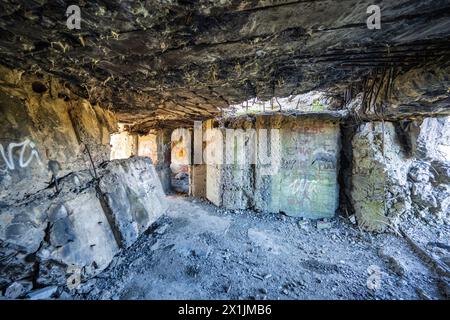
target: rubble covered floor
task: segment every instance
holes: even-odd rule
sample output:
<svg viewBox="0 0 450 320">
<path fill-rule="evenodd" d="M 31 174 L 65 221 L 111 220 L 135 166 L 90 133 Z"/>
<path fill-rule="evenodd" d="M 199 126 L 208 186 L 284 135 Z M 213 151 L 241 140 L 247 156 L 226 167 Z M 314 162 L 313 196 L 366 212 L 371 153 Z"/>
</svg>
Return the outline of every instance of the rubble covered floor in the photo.
<svg viewBox="0 0 450 320">
<path fill-rule="evenodd" d="M 383 234 L 377 235 L 359 231 L 342 218 L 316 222 L 277 214 L 259 214 L 253 211 L 233 211 L 216 208 L 208 202 L 188 197 L 168 196 L 169 207 L 168 214 L 158 219 L 149 232 L 142 235 L 134 245 L 120 253 L 105 271 L 79 288 L 75 298 L 82 299 L 429 299 L 442 299 L 438 275 L 416 255 L 405 239 L 393 234 Z M 444 239 L 447 232 L 434 233 L 436 244 Z"/>
</svg>

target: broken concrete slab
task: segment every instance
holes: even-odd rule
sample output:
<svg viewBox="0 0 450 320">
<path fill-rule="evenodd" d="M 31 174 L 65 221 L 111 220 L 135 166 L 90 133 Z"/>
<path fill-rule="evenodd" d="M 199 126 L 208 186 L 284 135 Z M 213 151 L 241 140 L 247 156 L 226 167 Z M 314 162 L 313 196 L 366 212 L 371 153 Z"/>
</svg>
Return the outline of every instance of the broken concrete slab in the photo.
<svg viewBox="0 0 450 320">
<path fill-rule="evenodd" d="M 28 293 L 27 298 L 30 300 L 47 300 L 55 297 L 59 288 L 56 286 L 50 286 L 48 287 L 47 287 L 35 290 Z"/>
<path fill-rule="evenodd" d="M 0 234 L 0 252 L 4 258 L 0 263 L 3 271 L 0 277 L 0 283 L 2 287 L 30 275 L 40 286 L 55 284 L 65 285 L 69 267 L 76 268 L 84 278 L 92 277 L 107 267 L 113 257 L 122 247 L 129 246 L 159 217 L 165 212 L 166 205 L 161 185 L 149 158 L 136 157 L 128 160 L 117 160 L 105 163 L 96 170 L 97 179 L 85 172 L 69 175 L 61 179 L 60 192 L 55 196 L 51 189 L 46 189 L 33 195 L 30 199 L 16 206 L 9 206 L 1 213 Z M 39 272 L 34 272 L 37 263 Z"/>
<path fill-rule="evenodd" d="M 121 245 L 128 247 L 159 217 L 166 211 L 167 207 L 164 194 L 161 183 L 155 170 L 149 158 L 141 157 L 133 157 L 125 161 L 115 161 L 107 163 L 102 169 L 102 176 L 99 182 L 99 189 L 104 196 L 114 224 L 121 236 Z"/>
<path fill-rule="evenodd" d="M 33 285 L 31 281 L 19 281 L 11 284 L 6 290 L 4 296 L 9 299 L 16 299 L 22 297 L 28 292 L 32 289 Z"/>
<path fill-rule="evenodd" d="M 51 259 L 65 264 L 78 266 L 80 269 L 95 262 L 100 271 L 105 268 L 119 249 L 108 221 L 101 204 L 95 193 L 91 190 L 77 195 L 71 199 L 64 202 L 67 211 L 71 213 L 69 217 L 61 219 L 61 223 L 55 222 L 50 230 L 50 246 L 43 246 L 39 254 L 44 260 Z M 55 242 L 55 238 L 61 241 Z"/>
</svg>

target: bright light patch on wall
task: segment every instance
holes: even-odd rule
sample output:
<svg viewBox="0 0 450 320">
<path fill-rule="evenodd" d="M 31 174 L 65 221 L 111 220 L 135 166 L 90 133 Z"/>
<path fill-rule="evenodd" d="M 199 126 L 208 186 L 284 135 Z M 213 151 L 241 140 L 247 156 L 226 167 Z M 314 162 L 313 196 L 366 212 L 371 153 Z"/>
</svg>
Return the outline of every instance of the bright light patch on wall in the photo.
<svg viewBox="0 0 450 320">
<path fill-rule="evenodd" d="M 118 133 L 111 134 L 110 139 L 111 151 L 110 158 L 111 160 L 120 159 L 127 159 L 132 155 L 133 151 L 133 138 L 125 129 L 125 125 L 119 122 L 118 127 L 119 128 Z"/>
<path fill-rule="evenodd" d="M 436 147 L 436 151 L 441 158 L 445 161 L 446 161 L 450 160 L 450 117 L 447 117 L 443 119 L 443 129 L 441 133 L 441 138 L 438 142 Z"/>
<path fill-rule="evenodd" d="M 236 105 L 232 105 L 225 112 L 227 116 L 238 116 L 244 114 L 253 114 L 267 112 L 287 111 L 310 112 L 323 112 L 330 109 L 329 97 L 326 96 L 323 92 L 317 91 L 312 91 L 305 94 L 288 96 L 288 97 L 279 98 L 275 97 L 268 100 L 261 100 L 257 98 L 248 100 Z"/>
</svg>

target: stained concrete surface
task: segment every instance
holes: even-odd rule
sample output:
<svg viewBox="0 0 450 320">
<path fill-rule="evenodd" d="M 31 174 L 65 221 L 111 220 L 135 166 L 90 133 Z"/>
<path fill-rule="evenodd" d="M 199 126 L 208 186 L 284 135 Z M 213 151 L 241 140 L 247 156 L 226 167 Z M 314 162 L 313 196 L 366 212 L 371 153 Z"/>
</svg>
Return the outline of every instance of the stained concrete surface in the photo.
<svg viewBox="0 0 450 320">
<path fill-rule="evenodd" d="M 443 299 L 442 292 L 438 288 L 438 277 L 411 249 L 405 240 L 393 234 L 379 234 L 362 233 L 346 219 L 340 217 L 322 222 L 316 222 L 282 215 L 261 214 L 251 211 L 232 211 L 216 208 L 208 202 L 188 197 L 168 196 L 169 209 L 167 214 L 159 219 L 147 233 L 143 234 L 133 246 L 119 254 L 105 271 L 80 287 L 74 297 L 78 299 L 428 299 Z M 442 228 L 437 240 L 444 243 L 448 237 L 448 228 Z M 379 288 L 370 290 L 367 285 L 368 281 Z"/>
<path fill-rule="evenodd" d="M 339 187 L 337 181 L 340 146 L 340 134 L 338 122 L 322 121 L 314 117 L 309 118 L 277 114 L 265 114 L 254 117 L 246 116 L 228 120 L 227 128 L 207 133 L 205 153 L 214 154 L 208 162 L 206 173 L 206 198 L 216 205 L 232 210 L 254 209 L 275 213 L 283 213 L 292 216 L 316 219 L 333 217 L 338 206 Z"/>
</svg>

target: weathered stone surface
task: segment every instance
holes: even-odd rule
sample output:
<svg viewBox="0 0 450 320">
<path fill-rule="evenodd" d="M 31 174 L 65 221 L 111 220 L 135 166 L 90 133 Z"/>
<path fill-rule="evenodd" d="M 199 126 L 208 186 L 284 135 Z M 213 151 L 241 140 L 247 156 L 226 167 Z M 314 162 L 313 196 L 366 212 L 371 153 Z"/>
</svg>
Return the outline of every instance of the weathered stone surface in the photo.
<svg viewBox="0 0 450 320">
<path fill-rule="evenodd" d="M 27 298 L 31 300 L 47 300 L 53 298 L 57 293 L 58 287 L 56 286 L 49 286 L 47 287 L 35 290 L 31 292 L 27 295 Z"/>
<path fill-rule="evenodd" d="M 416 144 L 417 145 L 416 156 L 421 159 L 449 161 L 450 157 L 450 116 L 448 117 L 425 118 L 420 126 Z"/>
<path fill-rule="evenodd" d="M 404 73 L 425 61 L 430 61 L 438 66 L 449 57 L 448 1 L 431 0 L 414 1 L 404 0 L 384 0 L 380 3 L 382 10 L 382 30 L 370 30 L 367 26 L 367 9 L 371 2 L 355 0 L 291 1 L 287 0 L 247 1 L 153 1 L 139 2 L 128 0 L 100 3 L 87 1 L 80 3 L 82 19 L 81 30 L 67 30 L 63 16 L 69 4 L 65 2 L 6 0 L 0 3 L 1 18 L 0 27 L 3 31 L 1 63 L 15 68 L 19 67 L 28 71 L 57 74 L 69 83 L 79 94 L 107 105 L 111 102 L 122 120 L 137 123 L 136 129 L 156 127 L 164 120 L 190 124 L 191 118 L 203 119 L 220 115 L 220 109 L 257 96 L 261 98 L 282 97 L 323 88 L 336 90 L 342 96 L 342 87 L 354 82 L 359 82 L 373 70 L 394 65 Z M 416 108 L 414 102 L 428 100 L 418 96 L 405 99 L 404 108 Z M 416 85 L 426 98 L 430 91 L 422 89 L 422 82 Z M 398 98 L 410 89 L 399 86 Z M 447 84 L 440 82 L 436 89 L 448 88 Z M 398 83 L 406 83 L 404 78 L 398 77 Z M 431 108 L 430 104 L 420 108 L 424 110 Z M 439 75 L 429 75 L 441 79 Z"/>
<path fill-rule="evenodd" d="M 19 282 L 15 282 L 10 285 L 6 290 L 4 296 L 9 299 L 15 299 L 19 298 L 23 296 L 32 289 L 33 284 L 29 281 L 21 281 Z"/>
<path fill-rule="evenodd" d="M 56 195 L 52 189 L 45 189 L 20 203 L 2 208 L 0 228 L 0 267 L 2 271 L 0 278 L 1 287 L 25 278 L 33 278 L 38 285 L 64 285 L 68 276 L 68 267 L 76 268 L 84 278 L 89 278 L 104 269 L 110 262 L 115 254 L 123 247 L 130 245 L 167 209 L 161 185 L 149 158 L 134 157 L 129 159 L 106 162 L 96 169 L 98 179 L 94 179 L 93 171 L 75 172 L 61 179 L 60 192 Z"/>
<path fill-rule="evenodd" d="M 425 218 L 439 221 L 448 220 L 450 216 L 450 117 L 444 117 L 440 118 L 428 118 L 424 119 L 420 127 L 420 132 L 417 137 L 416 148 L 414 155 L 416 159 L 412 164 L 411 168 L 408 174 L 408 178 L 411 188 L 411 198 L 413 207 L 416 213 Z"/>
<path fill-rule="evenodd" d="M 34 267 L 33 254 L 27 254 L 24 249 L 11 243 L 9 243 L 0 239 L 0 266 L 2 271 L 0 275 L 0 287 L 5 288 L 11 283 L 19 280 L 28 278 L 30 279 L 34 276 L 35 272 Z"/>
<path fill-rule="evenodd" d="M 353 170 L 351 192 L 352 203 L 360 225 L 368 230 L 377 231 L 387 230 L 390 225 L 394 230 L 400 218 L 405 217 L 409 214 L 415 214 L 427 220 L 441 221 L 448 220 L 450 204 L 450 165 L 448 161 L 450 141 L 448 137 L 449 127 L 448 117 L 442 118 L 426 118 L 420 122 L 409 121 L 405 124 L 388 122 L 384 123 L 379 122 L 367 123 L 360 126 L 353 139 Z"/>
<path fill-rule="evenodd" d="M 231 165 L 225 165 L 220 168 L 223 183 L 222 188 L 222 206 L 226 208 L 235 210 L 240 209 L 248 209 L 253 207 L 254 203 L 254 166 L 248 165 L 233 164 Z"/>
<path fill-rule="evenodd" d="M 109 263 L 114 255 L 119 249 L 116 243 L 111 229 L 100 202 L 96 195 L 95 190 L 89 188 L 87 191 L 74 195 L 68 199 L 64 199 L 64 205 L 69 215 L 58 220 L 52 223 L 49 231 L 50 239 L 49 246 L 44 245 L 39 252 L 39 258 L 42 260 L 52 260 L 57 261 L 65 265 L 75 265 L 81 268 L 90 265 L 95 262 L 100 270 L 104 269 Z"/>
<path fill-rule="evenodd" d="M 48 186 L 52 181 L 52 164 L 57 167 L 56 173 L 59 178 L 70 172 L 90 168 L 90 161 L 86 148 L 87 147 L 94 163 L 99 163 L 109 159 L 110 150 L 109 141 L 109 134 L 115 130 L 116 119 L 113 114 L 72 94 L 60 82 L 48 80 L 44 82 L 48 89 L 45 93 L 37 93 L 32 90 L 33 81 L 44 81 L 34 76 L 22 76 L 21 73 L 0 67 L 0 135 L 0 202 L 10 203 L 26 194 L 35 192 Z"/>
<path fill-rule="evenodd" d="M 206 125 L 206 129 L 203 139 L 205 143 L 204 156 L 206 164 L 206 192 L 207 198 L 217 206 L 222 206 L 228 209 L 247 209 L 253 207 L 253 187 L 254 163 L 251 162 L 251 153 L 255 154 L 255 132 L 254 128 L 243 129 L 239 120 L 235 122 L 231 121 L 226 129 L 220 128 L 213 128 L 211 123 Z"/>
<path fill-rule="evenodd" d="M 217 206 L 222 206 L 222 183 L 223 185 L 222 171 L 220 166 L 216 166 L 208 165 L 206 171 L 207 169 L 206 188 L 206 195 L 207 199 Z"/>
<path fill-rule="evenodd" d="M 411 206 L 409 187 L 407 180 L 407 175 L 411 162 L 405 155 L 397 139 L 394 125 L 390 122 L 374 122 L 360 125 L 353 139 L 352 145 L 353 149 L 353 171 L 351 191 L 352 203 L 360 226 L 365 229 L 373 231 L 385 231 L 389 225 L 394 226 L 402 214 L 409 211 Z"/>
</svg>

